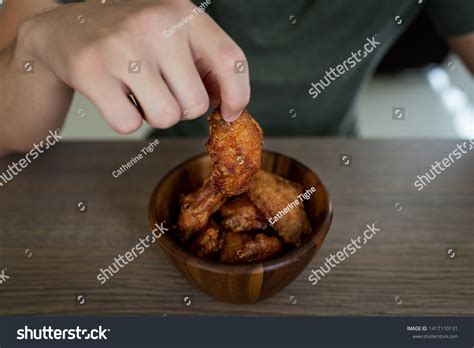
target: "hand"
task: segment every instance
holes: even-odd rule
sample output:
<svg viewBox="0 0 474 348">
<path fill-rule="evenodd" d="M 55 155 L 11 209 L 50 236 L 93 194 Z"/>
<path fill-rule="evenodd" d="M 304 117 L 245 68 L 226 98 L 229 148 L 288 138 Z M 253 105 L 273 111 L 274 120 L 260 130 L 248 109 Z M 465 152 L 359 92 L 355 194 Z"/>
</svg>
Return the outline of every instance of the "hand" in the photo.
<svg viewBox="0 0 474 348">
<path fill-rule="evenodd" d="M 143 110 L 144 117 L 151 126 L 158 128 L 169 128 L 181 119 L 193 119 L 207 112 L 210 101 L 213 106 L 220 104 L 224 118 L 228 121 L 234 121 L 249 102 L 250 92 L 248 72 L 234 73 L 235 62 L 247 60 L 242 51 L 232 39 L 205 13 L 200 13 L 191 2 L 181 0 L 161 1 L 138 0 L 129 2 L 107 0 L 104 5 L 97 1 L 63 6 L 29 19 L 21 25 L 18 36 L 18 46 L 15 54 L 18 61 L 35 60 L 35 69 L 47 69 L 65 83 L 85 95 L 99 108 L 108 124 L 119 133 L 129 133 L 138 129 L 142 122 L 142 116 L 130 101 L 128 95 L 133 94 Z M 173 25 L 182 27 L 174 32 L 170 31 Z"/>
</svg>

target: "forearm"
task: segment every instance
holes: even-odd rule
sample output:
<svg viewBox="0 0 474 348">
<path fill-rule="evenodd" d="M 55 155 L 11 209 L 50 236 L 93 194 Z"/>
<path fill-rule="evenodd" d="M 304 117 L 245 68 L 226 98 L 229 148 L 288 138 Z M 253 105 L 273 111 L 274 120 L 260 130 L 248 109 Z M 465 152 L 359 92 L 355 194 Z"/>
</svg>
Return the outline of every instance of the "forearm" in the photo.
<svg viewBox="0 0 474 348">
<path fill-rule="evenodd" d="M 0 155 L 10 152 L 22 152 L 29 151 L 35 142 L 42 140 L 49 130 L 54 130 L 61 127 L 72 98 L 73 90 L 66 85 L 49 71 L 37 60 L 21 52 L 17 45 L 11 45 L 0 52 L 0 93 L 2 100 L 0 111 Z"/>
</svg>

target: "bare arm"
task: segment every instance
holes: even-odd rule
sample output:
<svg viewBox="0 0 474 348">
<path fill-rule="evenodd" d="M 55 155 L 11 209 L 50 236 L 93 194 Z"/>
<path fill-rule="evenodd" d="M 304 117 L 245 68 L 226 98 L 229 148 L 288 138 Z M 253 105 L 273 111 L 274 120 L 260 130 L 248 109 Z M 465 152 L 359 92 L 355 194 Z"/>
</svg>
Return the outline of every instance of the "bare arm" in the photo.
<svg viewBox="0 0 474 348">
<path fill-rule="evenodd" d="M 20 25 L 26 18 L 31 17 L 36 14 L 59 5 L 55 0 L 15 0 L 13 1 L 7 1 L 0 9 L 0 49 L 7 47 L 16 37 L 18 28 Z"/>
<path fill-rule="evenodd" d="M 471 74 L 474 74 L 474 33 L 469 33 L 462 35 L 448 38 L 448 42 L 453 51 L 457 53 L 471 72 Z"/>
<path fill-rule="evenodd" d="M 0 94 L 2 98 L 2 105 L 0 109 L 0 155 L 9 152 L 19 152 L 28 151 L 35 142 L 39 142 L 48 131 L 61 127 L 72 98 L 73 90 L 51 73 L 33 62 L 25 67 L 28 61 L 35 58 L 20 55 L 20 46 L 27 43 L 16 41 L 18 28 L 25 19 L 55 5 L 53 0 L 16 0 L 7 2 L 0 12 L 0 77 Z M 27 74 L 30 65 L 33 70 Z"/>
</svg>

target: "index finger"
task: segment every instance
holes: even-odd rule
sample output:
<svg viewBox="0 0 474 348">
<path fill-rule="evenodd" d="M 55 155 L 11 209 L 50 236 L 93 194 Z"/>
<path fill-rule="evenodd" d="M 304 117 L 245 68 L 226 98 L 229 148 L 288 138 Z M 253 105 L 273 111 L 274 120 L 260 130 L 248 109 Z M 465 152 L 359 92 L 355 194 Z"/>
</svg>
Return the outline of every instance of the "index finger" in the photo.
<svg viewBox="0 0 474 348">
<path fill-rule="evenodd" d="M 229 122 L 236 120 L 249 103 L 250 97 L 250 90 L 249 71 L 247 61 L 245 55 L 239 46 L 214 22 L 209 17 L 209 23 L 198 26 L 189 31 L 189 39 L 194 57 L 195 61 L 200 60 L 205 62 L 211 72 L 216 78 L 219 84 L 220 94 L 221 111 L 224 119 Z"/>
</svg>

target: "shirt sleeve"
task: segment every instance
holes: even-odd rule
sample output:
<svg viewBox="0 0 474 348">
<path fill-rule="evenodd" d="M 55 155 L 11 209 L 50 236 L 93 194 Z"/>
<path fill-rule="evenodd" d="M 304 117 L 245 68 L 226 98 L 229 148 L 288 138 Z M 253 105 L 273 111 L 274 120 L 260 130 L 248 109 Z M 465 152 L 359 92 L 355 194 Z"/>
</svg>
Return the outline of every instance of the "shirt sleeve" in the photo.
<svg viewBox="0 0 474 348">
<path fill-rule="evenodd" d="M 474 0 L 425 0 L 427 10 L 440 32 L 446 36 L 454 36 L 474 32 Z"/>
</svg>

